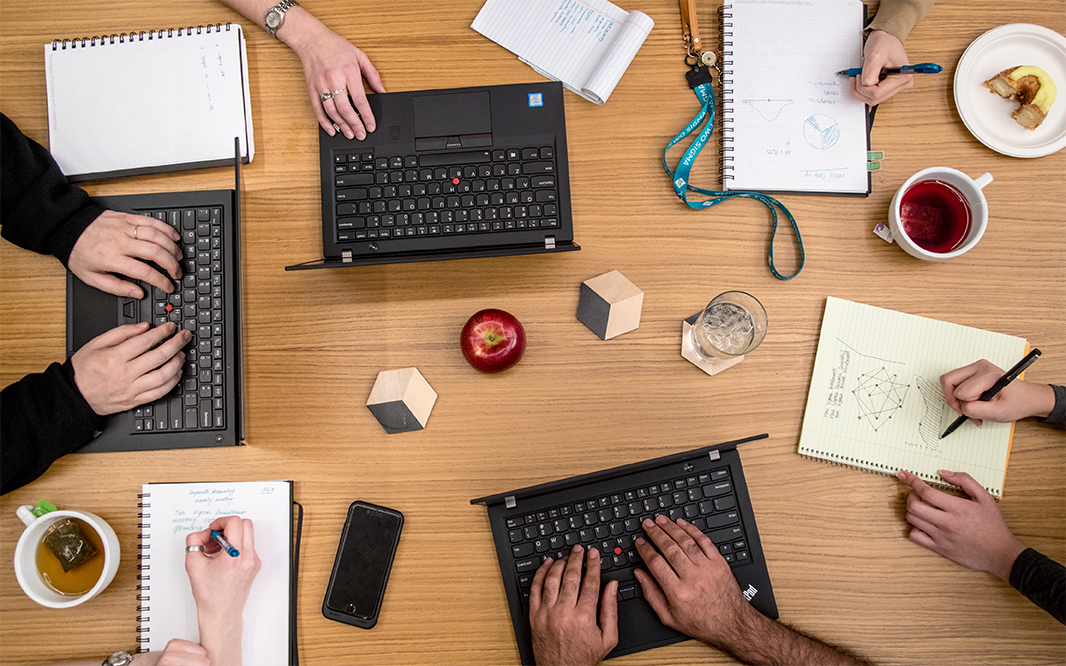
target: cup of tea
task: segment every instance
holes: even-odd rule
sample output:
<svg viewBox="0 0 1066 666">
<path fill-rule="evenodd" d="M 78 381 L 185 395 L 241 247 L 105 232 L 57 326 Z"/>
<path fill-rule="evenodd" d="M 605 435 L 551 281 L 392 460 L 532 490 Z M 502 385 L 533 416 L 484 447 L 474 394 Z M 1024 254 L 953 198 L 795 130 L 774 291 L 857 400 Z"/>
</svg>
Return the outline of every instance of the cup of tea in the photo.
<svg viewBox="0 0 1066 666">
<path fill-rule="evenodd" d="M 932 167 L 918 172 L 907 180 L 893 198 L 889 213 L 889 225 L 893 239 L 905 251 L 915 257 L 929 261 L 939 261 L 959 256 L 973 248 L 984 234 L 988 221 L 988 205 L 982 189 L 994 179 L 989 172 L 974 180 L 960 171 L 946 167 Z"/>
<path fill-rule="evenodd" d="M 79 605 L 98 595 L 111 583 L 117 572 L 120 558 L 120 546 L 115 532 L 103 519 L 91 513 L 67 510 L 54 510 L 45 512 L 25 504 L 16 511 L 26 526 L 16 546 L 14 561 L 16 577 L 21 588 L 36 603 L 51 608 L 67 608 Z"/>
</svg>

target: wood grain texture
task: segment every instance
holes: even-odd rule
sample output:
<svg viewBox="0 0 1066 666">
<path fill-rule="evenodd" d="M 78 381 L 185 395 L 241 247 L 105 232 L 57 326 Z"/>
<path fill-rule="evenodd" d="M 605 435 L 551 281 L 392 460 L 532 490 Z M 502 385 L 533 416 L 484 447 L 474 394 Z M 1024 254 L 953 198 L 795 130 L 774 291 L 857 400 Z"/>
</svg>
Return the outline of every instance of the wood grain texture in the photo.
<svg viewBox="0 0 1066 666">
<path fill-rule="evenodd" d="M 294 479 L 296 497 L 306 508 L 298 606 L 300 656 L 302 664 L 501 664 L 518 659 L 485 510 L 468 504 L 472 498 L 756 433 L 771 437 L 740 450 L 783 621 L 884 664 L 1055 664 L 1066 658 L 1063 627 L 996 578 L 966 570 L 906 540 L 899 486 L 893 479 L 803 459 L 795 451 L 825 298 L 830 295 L 1026 338 L 1045 353 L 1026 378 L 1060 383 L 1066 379 L 1066 152 L 1031 160 L 1008 158 L 983 147 L 963 126 L 951 97 L 954 70 L 967 44 L 994 26 L 1021 21 L 1066 31 L 1066 4 L 1060 0 L 941 0 L 907 40 L 911 59 L 944 64 L 944 74 L 924 77 L 878 110 L 871 145 L 887 155 L 868 198 L 781 196 L 801 225 L 808 261 L 801 275 L 790 283 L 773 280 L 766 266 L 770 216 L 755 202 L 735 202 L 697 213 L 678 202 L 659 163 L 664 145 L 699 109 L 685 83 L 677 4 L 670 0 L 625 5 L 648 12 L 657 25 L 604 107 L 565 94 L 577 253 L 289 273 L 283 266 L 321 257 L 317 131 L 299 60 L 288 48 L 216 2 L 58 1 L 5 0 L 0 5 L 0 97 L 3 111 L 30 136 L 47 146 L 42 46 L 51 39 L 212 22 L 240 21 L 247 29 L 257 155 L 244 172 L 243 226 L 248 447 L 67 456 L 35 483 L 0 498 L 0 663 L 10 664 L 97 657 L 135 645 L 137 494 L 143 482 Z M 367 52 L 391 91 L 535 81 L 540 78 L 511 54 L 469 29 L 481 1 L 365 0 L 358 3 L 307 0 L 305 7 Z M 21 526 L 14 509 L 41 498 L 103 516 L 119 534 L 124 560 L 110 589 L 84 606 L 61 612 L 38 607 L 21 593 L 10 566 Z M 991 212 L 988 230 L 977 248 L 951 263 L 922 263 L 871 234 L 897 189 L 911 174 L 934 164 L 996 177 L 985 190 Z M 0 244 L 0 385 L 41 370 L 64 353 L 64 276 L 60 263 L 4 243 Z M 319 611 L 348 504 L 356 498 L 395 508 L 407 518 L 379 624 L 369 632 L 326 620 Z M 1020 539 L 1060 562 L 1066 560 L 1066 440 L 1061 432 L 1023 421 L 1016 429 L 1002 512 Z M 742 365 L 711 378 L 679 357 L 681 321 L 730 288 L 759 297 L 770 315 L 767 339 Z M 469 314 L 487 306 L 509 310 L 525 324 L 529 347 L 521 363 L 501 375 L 480 375 L 463 361 L 457 337 Z M 439 394 L 427 430 L 388 436 L 364 405 L 379 370 L 417 366 Z M 574 318 L 581 280 L 617 269 L 645 293 L 639 329 L 603 342 Z M 107 194 L 230 187 L 230 171 L 215 169 L 87 184 L 91 194 Z M 615 664 L 731 663 L 728 656 L 691 641 L 618 659 Z M 694 183 L 716 185 L 718 148 L 711 145 L 692 169 Z M 787 230 L 779 231 L 776 256 L 782 274 L 793 271 L 797 255 Z M 716 14 L 701 4 L 704 36 L 717 35 Z M 67 640 L 41 640 L 41 627 L 60 629 Z M 149 94 L 165 99 L 166 81 Z"/>
</svg>

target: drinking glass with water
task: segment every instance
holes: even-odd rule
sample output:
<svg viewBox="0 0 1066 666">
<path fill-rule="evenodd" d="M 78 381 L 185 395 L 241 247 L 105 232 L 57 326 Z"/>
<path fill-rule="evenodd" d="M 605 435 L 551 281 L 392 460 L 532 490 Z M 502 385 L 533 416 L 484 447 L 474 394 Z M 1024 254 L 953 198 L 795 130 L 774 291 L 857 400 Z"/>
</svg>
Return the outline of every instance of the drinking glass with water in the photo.
<svg viewBox="0 0 1066 666">
<path fill-rule="evenodd" d="M 757 348 L 765 337 L 768 322 L 765 309 L 755 297 L 743 291 L 729 291 L 716 296 L 707 306 L 693 328 L 696 352 L 704 358 L 730 359 L 747 354 Z"/>
</svg>

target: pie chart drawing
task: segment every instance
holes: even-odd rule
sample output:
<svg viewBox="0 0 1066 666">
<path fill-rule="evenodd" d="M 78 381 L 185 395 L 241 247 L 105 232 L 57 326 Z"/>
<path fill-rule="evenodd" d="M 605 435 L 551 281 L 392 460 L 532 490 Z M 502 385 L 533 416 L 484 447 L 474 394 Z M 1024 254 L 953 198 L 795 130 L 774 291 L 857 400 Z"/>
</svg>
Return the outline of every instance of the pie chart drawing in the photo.
<svg viewBox="0 0 1066 666">
<path fill-rule="evenodd" d="M 803 131 L 805 139 L 810 146 L 819 150 L 827 150 L 833 147 L 838 141 L 840 137 L 840 128 L 836 121 L 831 117 L 821 114 L 813 114 L 804 121 Z"/>
</svg>

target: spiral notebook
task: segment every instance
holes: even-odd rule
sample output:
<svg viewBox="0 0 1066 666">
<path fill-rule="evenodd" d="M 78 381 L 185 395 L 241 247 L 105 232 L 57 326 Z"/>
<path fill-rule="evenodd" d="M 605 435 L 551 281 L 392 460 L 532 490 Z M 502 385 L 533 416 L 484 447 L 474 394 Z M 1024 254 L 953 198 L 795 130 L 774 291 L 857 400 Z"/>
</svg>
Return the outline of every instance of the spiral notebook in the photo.
<svg viewBox="0 0 1066 666">
<path fill-rule="evenodd" d="M 197 612 L 185 566 L 185 538 L 188 533 L 204 529 L 217 517 L 239 515 L 252 521 L 254 526 L 254 546 L 262 566 L 251 588 L 243 615 L 242 655 L 244 663 L 265 666 L 296 663 L 295 600 L 296 559 L 299 536 L 293 538 L 293 485 L 291 481 L 267 481 L 263 482 L 201 483 L 150 483 L 142 486 L 140 523 L 141 533 L 138 596 L 140 651 L 162 651 L 170 639 L 177 638 L 198 642 Z"/>
<path fill-rule="evenodd" d="M 943 440 L 939 436 L 958 415 L 946 405 L 939 382 L 940 375 L 984 358 L 1004 369 L 1012 367 L 1028 352 L 1028 343 L 1021 338 L 828 297 L 798 447 L 799 454 L 835 463 L 892 475 L 903 469 L 933 484 L 944 485 L 938 470 L 967 472 L 997 498 L 1002 496 L 1014 425 L 986 421 L 980 428 L 968 423 Z"/>
<path fill-rule="evenodd" d="M 65 175 L 72 180 L 125 176 L 228 165 L 232 163 L 234 136 L 241 138 L 242 161 L 247 164 L 255 154 L 245 41 L 240 24 L 222 24 L 86 38 L 56 40 L 44 46 L 50 151 Z"/>
<path fill-rule="evenodd" d="M 869 145 L 866 105 L 851 96 L 849 79 L 836 73 L 861 64 L 865 8 L 861 0 L 819 0 L 813 3 L 788 0 L 725 0 L 721 15 L 722 53 L 722 184 L 724 190 L 864 195 L 870 194 L 871 182 L 867 166 Z"/>
</svg>

